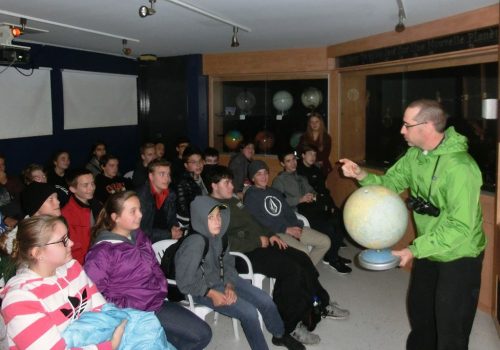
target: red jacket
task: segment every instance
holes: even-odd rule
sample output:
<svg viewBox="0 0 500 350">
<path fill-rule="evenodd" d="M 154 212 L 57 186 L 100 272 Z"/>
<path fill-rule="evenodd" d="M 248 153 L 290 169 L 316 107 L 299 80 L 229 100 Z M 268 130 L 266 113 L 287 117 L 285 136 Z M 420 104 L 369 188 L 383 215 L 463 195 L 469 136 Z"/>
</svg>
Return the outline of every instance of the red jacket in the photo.
<svg viewBox="0 0 500 350">
<path fill-rule="evenodd" d="M 83 207 L 77 202 L 74 196 L 71 197 L 67 204 L 61 210 L 63 217 L 68 221 L 70 238 L 73 242 L 72 253 L 73 258 L 83 265 L 85 256 L 90 247 L 91 227 L 91 217 L 92 213 L 90 207 Z"/>
</svg>

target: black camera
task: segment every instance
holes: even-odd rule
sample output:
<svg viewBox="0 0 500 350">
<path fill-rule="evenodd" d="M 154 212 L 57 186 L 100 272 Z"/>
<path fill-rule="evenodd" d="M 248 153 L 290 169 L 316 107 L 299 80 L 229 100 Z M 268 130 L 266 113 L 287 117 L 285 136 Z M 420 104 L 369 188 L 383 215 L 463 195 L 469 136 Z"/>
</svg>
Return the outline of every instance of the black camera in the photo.
<svg viewBox="0 0 500 350">
<path fill-rule="evenodd" d="M 419 214 L 423 215 L 427 215 L 435 217 L 438 217 L 440 214 L 440 209 L 435 206 L 431 203 L 427 201 L 420 197 L 418 197 L 410 196 L 406 201 L 408 208 L 414 211 Z"/>
</svg>

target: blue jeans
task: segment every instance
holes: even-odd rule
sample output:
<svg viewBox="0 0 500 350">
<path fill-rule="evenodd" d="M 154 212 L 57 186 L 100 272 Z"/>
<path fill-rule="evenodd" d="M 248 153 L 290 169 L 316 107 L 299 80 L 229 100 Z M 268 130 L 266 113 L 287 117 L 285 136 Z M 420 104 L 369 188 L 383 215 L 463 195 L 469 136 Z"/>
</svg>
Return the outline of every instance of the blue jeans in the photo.
<svg viewBox="0 0 500 350">
<path fill-rule="evenodd" d="M 205 348 L 209 343 L 212 337 L 212 332 L 209 325 L 189 310 L 176 303 L 165 301 L 160 309 L 155 313 L 165 331 L 168 341 L 174 345 L 179 350 L 200 350 Z"/>
<path fill-rule="evenodd" d="M 207 306 L 224 315 L 241 320 L 241 325 L 251 349 L 258 350 L 264 350 L 268 349 L 266 341 L 261 330 L 257 312 L 257 308 L 262 315 L 265 326 L 273 336 L 280 337 L 284 335 L 284 325 L 276 306 L 270 296 L 263 291 L 251 285 L 249 281 L 238 278 L 235 281 L 235 291 L 237 296 L 237 300 L 233 305 L 225 306 L 215 307 L 210 298 L 197 296 L 193 298 L 196 302 Z M 221 285 L 216 290 L 223 292 L 225 287 Z"/>
</svg>

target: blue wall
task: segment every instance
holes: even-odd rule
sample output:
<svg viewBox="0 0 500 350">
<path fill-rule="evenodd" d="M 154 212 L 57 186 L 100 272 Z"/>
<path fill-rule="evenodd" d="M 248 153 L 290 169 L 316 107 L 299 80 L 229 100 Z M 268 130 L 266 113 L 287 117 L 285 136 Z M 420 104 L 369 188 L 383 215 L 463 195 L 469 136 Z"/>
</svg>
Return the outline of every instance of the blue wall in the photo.
<svg viewBox="0 0 500 350">
<path fill-rule="evenodd" d="M 6 155 L 7 161 L 7 172 L 12 175 L 17 174 L 28 164 L 34 162 L 46 165 L 52 153 L 59 149 L 64 149 L 70 152 L 73 167 L 83 166 L 88 160 L 91 145 L 97 140 L 101 140 L 108 144 L 108 151 L 118 156 L 121 162 L 120 167 L 122 172 L 132 169 L 137 158 L 139 143 L 139 136 L 138 126 L 127 126 L 70 130 L 64 130 L 64 111 L 62 91 L 62 77 L 61 70 L 66 69 L 134 75 L 138 75 L 138 65 L 137 61 L 123 57 L 31 44 L 31 63 L 34 68 L 41 67 L 52 67 L 51 78 L 53 122 L 53 135 L 49 136 L 19 138 L 0 140 L 0 152 Z"/>
</svg>

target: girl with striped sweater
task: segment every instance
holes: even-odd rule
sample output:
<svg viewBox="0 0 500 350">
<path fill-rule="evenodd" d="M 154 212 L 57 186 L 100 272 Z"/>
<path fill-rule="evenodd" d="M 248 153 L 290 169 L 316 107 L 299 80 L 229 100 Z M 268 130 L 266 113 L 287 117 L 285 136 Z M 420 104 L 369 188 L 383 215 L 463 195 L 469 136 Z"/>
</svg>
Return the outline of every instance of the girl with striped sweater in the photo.
<svg viewBox="0 0 500 350">
<path fill-rule="evenodd" d="M 70 240 L 66 221 L 61 217 L 53 217 L 42 215 L 23 220 L 19 225 L 17 236 L 18 259 L 20 266 L 15 276 L 9 280 L 5 288 L 0 291 L 0 297 L 3 298 L 1 312 L 6 323 L 9 350 L 26 349 L 44 349 L 51 350 L 68 349 L 61 334 L 73 321 L 79 318 L 82 313 L 90 311 L 99 311 L 106 301 L 86 274 L 79 263 L 71 257 L 71 248 L 74 243 Z M 121 323 L 116 329 L 110 341 L 84 347 L 85 350 L 106 350 L 118 348 L 123 334 L 125 323 Z"/>
</svg>

